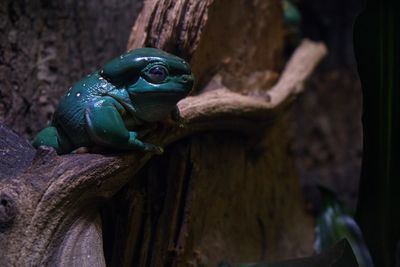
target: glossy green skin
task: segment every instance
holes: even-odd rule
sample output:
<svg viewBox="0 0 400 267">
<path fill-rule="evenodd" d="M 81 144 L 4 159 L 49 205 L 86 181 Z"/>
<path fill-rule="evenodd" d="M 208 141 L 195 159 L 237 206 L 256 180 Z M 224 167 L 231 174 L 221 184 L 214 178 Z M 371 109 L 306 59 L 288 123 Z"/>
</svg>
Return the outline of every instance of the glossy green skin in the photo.
<svg viewBox="0 0 400 267">
<path fill-rule="evenodd" d="M 60 101 L 49 126 L 41 131 L 33 140 L 33 145 L 37 147 L 44 145 L 52 147 L 60 154 L 67 154 L 80 147 L 102 146 L 120 150 L 136 149 L 158 153 L 162 153 L 162 148 L 155 145 L 142 142 L 138 138 L 149 132 L 149 126 L 171 114 L 175 119 L 179 119 L 179 112 L 176 105 L 178 101 L 188 95 L 192 88 L 194 79 L 189 64 L 182 59 L 158 49 L 150 48 L 140 48 L 127 53 L 109 62 L 100 70 L 89 75 L 74 85 Z M 162 81 L 153 81 L 149 73 L 150 68 L 161 65 L 168 70 L 166 78 Z"/>
</svg>

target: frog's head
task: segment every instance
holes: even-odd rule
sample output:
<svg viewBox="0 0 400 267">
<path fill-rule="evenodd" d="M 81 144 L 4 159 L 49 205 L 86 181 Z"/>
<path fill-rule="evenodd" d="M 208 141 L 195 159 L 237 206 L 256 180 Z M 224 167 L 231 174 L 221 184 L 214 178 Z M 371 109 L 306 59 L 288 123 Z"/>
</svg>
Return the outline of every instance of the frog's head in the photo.
<svg viewBox="0 0 400 267">
<path fill-rule="evenodd" d="M 192 88 L 194 80 L 189 64 L 182 59 L 178 57 L 155 48 L 140 48 L 127 53 L 107 63 L 99 73 L 116 87 L 127 90 L 132 105 L 135 110 L 135 115 L 141 119 L 147 121 L 157 121 L 169 114 L 175 107 L 178 101 L 187 96 L 190 92 Z"/>
</svg>

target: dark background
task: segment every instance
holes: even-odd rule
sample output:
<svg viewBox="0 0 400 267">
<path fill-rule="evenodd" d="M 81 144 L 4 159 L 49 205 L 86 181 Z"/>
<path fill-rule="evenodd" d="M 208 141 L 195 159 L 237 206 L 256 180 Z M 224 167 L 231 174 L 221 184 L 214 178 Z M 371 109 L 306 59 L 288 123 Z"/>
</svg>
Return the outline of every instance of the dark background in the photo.
<svg viewBox="0 0 400 267">
<path fill-rule="evenodd" d="M 291 144 L 290 148 L 295 160 L 306 195 L 310 186 L 320 183 L 328 186 L 336 192 L 347 207 L 353 210 L 356 206 L 359 179 L 361 166 L 362 148 L 362 125 L 361 121 L 362 105 L 362 93 L 353 48 L 353 26 L 356 16 L 362 9 L 364 4 L 362 0 L 304 0 L 295 2 L 302 15 L 301 35 L 310 39 L 323 41 L 328 47 L 329 53 L 308 83 L 303 95 L 296 101 L 289 115 L 289 125 Z"/>
</svg>

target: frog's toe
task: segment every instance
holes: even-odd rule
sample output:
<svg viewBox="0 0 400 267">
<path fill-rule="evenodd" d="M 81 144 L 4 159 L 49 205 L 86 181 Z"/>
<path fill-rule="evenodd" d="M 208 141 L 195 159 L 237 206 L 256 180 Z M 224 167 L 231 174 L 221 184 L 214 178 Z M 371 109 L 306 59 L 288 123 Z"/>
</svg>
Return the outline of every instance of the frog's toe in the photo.
<svg viewBox="0 0 400 267">
<path fill-rule="evenodd" d="M 150 145 L 152 146 L 149 146 L 146 150 L 150 152 L 152 152 L 158 155 L 163 154 L 164 150 L 162 147 L 154 145 Z"/>
<path fill-rule="evenodd" d="M 179 115 L 178 117 L 172 117 L 174 122 L 175 122 L 176 125 L 180 128 L 184 128 L 185 126 L 186 120 L 185 122 L 184 118 Z"/>
<path fill-rule="evenodd" d="M 154 153 L 158 155 L 160 155 L 164 153 L 164 149 L 162 147 L 158 146 L 156 146 L 154 150 Z"/>
</svg>

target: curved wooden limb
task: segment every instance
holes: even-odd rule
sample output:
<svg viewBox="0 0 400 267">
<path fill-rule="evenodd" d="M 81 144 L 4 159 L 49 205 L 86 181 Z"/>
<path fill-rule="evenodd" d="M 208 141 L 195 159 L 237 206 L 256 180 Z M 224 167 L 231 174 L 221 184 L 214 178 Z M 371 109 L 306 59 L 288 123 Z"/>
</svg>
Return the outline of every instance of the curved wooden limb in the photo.
<svg viewBox="0 0 400 267">
<path fill-rule="evenodd" d="M 0 263 L 20 265 L 40 265 L 50 262 L 59 255 L 71 256 L 77 252 L 71 248 L 74 241 L 68 233 L 75 231 L 87 231 L 91 243 L 102 241 L 93 237 L 99 234 L 100 228 L 84 223 L 74 227 L 80 211 L 88 208 L 95 209 L 95 204 L 111 197 L 134 176 L 149 159 L 153 155 L 140 152 L 117 154 L 74 154 L 59 156 L 51 148 L 39 148 L 31 166 L 22 174 L 16 172 L 7 179 L 0 179 L 0 247 L 4 248 L 0 259 Z M 276 112 L 289 101 L 290 97 L 297 94 L 317 64 L 326 53 L 324 45 L 305 40 L 294 54 L 277 84 L 265 93 L 268 101 L 232 92 L 223 87 L 184 99 L 178 104 L 185 127 L 169 126 L 156 132 L 148 141 L 164 146 L 193 133 L 205 130 L 228 129 L 239 131 L 270 123 Z M 94 252 L 90 249 L 90 256 L 101 261 L 103 251 Z M 2 144 L 3 149 L 10 144 Z M 86 244 L 81 240 L 78 244 Z"/>
<path fill-rule="evenodd" d="M 128 51 L 136 48 L 148 46 L 162 48 L 186 58 L 190 58 L 194 52 L 200 39 L 204 26 L 206 25 L 209 6 L 213 3 L 213 0 L 194 1 L 192 0 L 146 0 L 144 4 L 142 11 L 139 15 L 132 29 L 127 46 Z"/>
<path fill-rule="evenodd" d="M 192 131 L 219 129 L 226 127 L 233 127 L 233 130 L 240 130 L 237 123 L 244 123 L 251 128 L 255 121 L 264 125 L 268 125 L 271 121 L 292 99 L 304 89 L 304 85 L 307 79 L 312 73 L 320 61 L 326 55 L 327 50 L 324 44 L 315 42 L 308 40 L 304 40 L 296 50 L 286 66 L 278 82 L 270 89 L 259 94 L 255 97 L 232 92 L 222 85 L 218 88 L 200 94 L 200 95 L 188 97 L 179 102 L 178 105 L 183 120 L 188 126 L 185 130 L 180 129 L 174 130 L 178 133 L 176 139 L 174 137 L 174 131 L 170 131 L 166 139 L 169 140 L 175 140 L 180 138 L 180 134 L 187 134 Z"/>
</svg>

